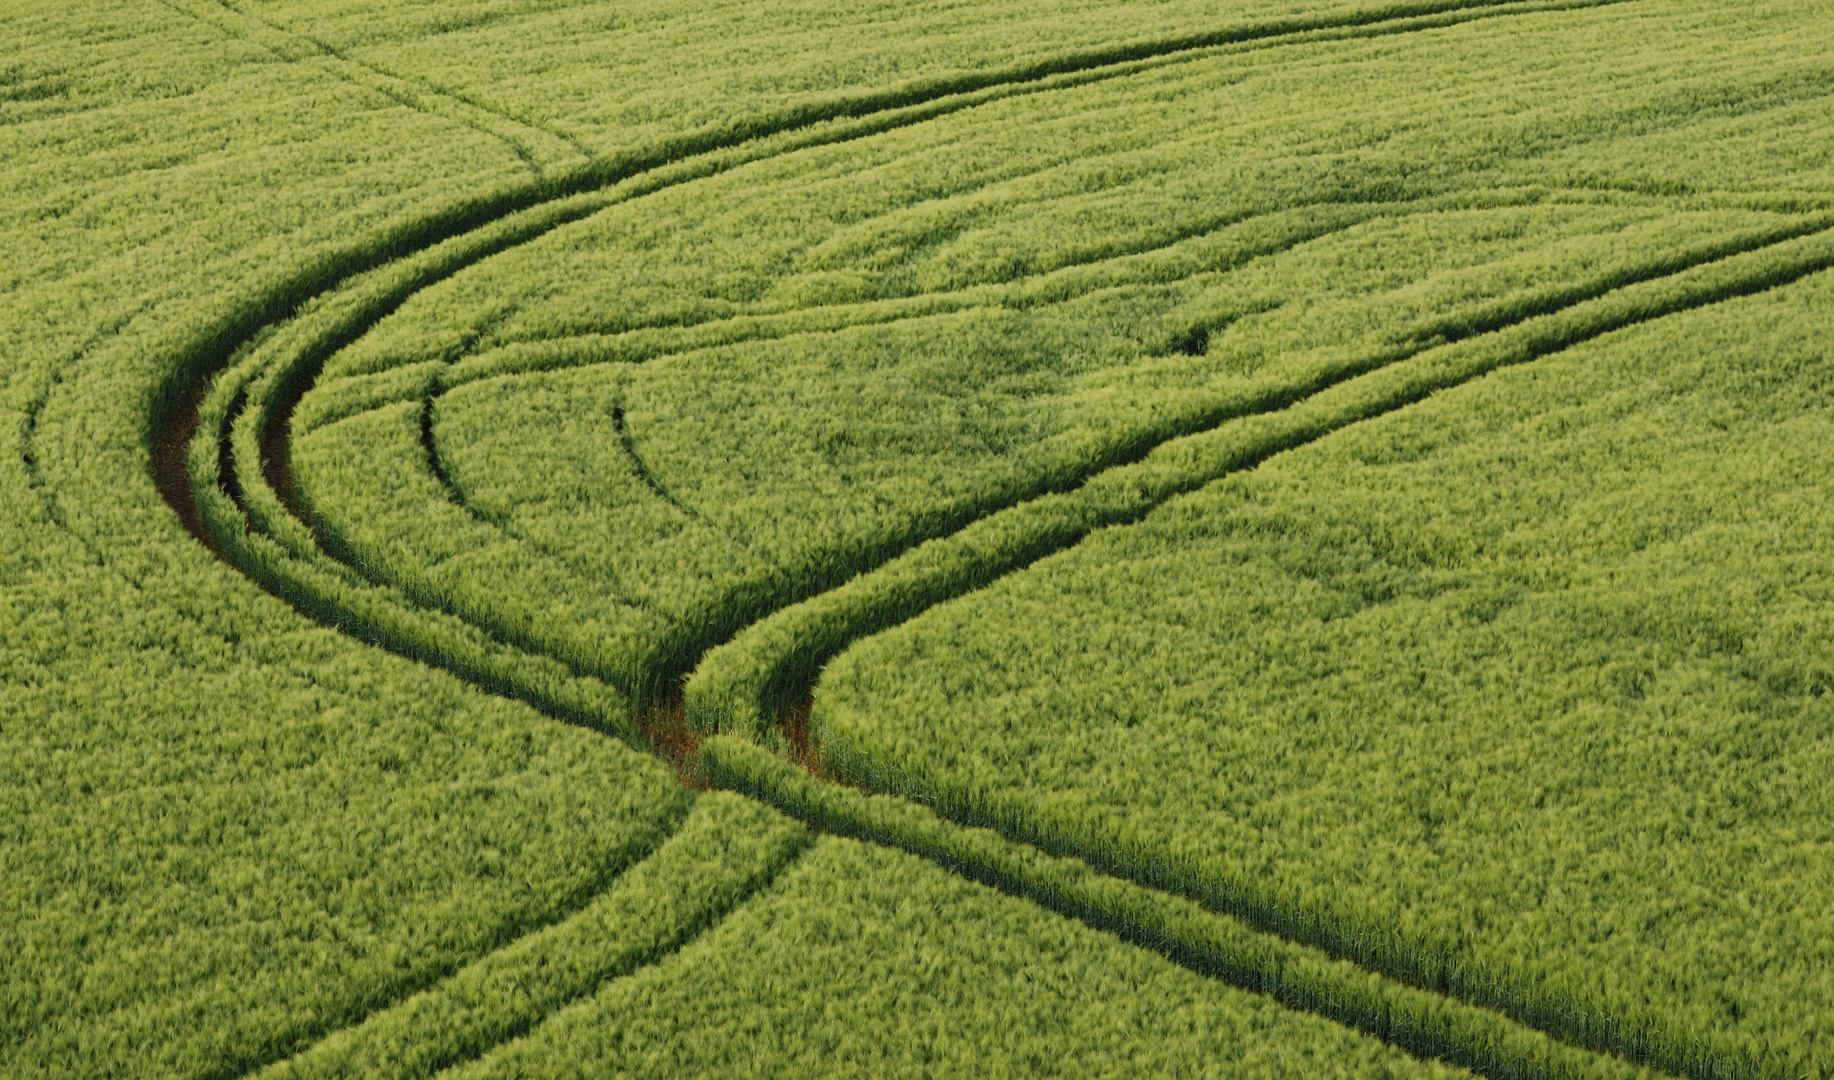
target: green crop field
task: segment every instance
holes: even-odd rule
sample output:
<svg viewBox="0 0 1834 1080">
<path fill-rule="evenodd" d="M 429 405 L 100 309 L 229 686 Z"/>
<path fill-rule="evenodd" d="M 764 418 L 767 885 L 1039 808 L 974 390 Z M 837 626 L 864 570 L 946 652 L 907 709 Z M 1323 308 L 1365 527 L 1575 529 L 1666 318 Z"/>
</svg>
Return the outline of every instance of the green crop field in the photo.
<svg viewBox="0 0 1834 1080">
<path fill-rule="evenodd" d="M 1824 0 L 1019 0 L 749 4 L 671 0 L 12 0 L 0 13 L 0 989 L 0 1078 L 967 1076 L 1805 1080 L 1834 1079 L 1834 5 Z"/>
</svg>

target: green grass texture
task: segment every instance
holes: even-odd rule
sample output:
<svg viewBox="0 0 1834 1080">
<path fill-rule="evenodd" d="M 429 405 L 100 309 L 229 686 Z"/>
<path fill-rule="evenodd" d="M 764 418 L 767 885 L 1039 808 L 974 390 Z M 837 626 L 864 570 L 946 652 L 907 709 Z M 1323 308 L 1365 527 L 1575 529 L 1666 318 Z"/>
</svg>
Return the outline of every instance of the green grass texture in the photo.
<svg viewBox="0 0 1834 1080">
<path fill-rule="evenodd" d="M 18 0 L 0 14 L 0 988 L 0 1076 L 182 1078 L 769 1075 L 1327 1076 L 1763 1080 L 1834 1076 L 1827 740 L 1826 392 L 1834 311 L 1834 9 L 1819 0 L 1096 0 L 902 4 L 267 0 Z"/>
</svg>

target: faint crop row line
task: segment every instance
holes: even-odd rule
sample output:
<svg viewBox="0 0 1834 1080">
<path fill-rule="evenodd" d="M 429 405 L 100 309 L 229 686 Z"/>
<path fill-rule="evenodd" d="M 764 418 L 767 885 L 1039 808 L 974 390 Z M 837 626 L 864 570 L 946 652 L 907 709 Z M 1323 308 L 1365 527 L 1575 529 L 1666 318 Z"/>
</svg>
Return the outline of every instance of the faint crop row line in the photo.
<svg viewBox="0 0 1834 1080">
<path fill-rule="evenodd" d="M 1232 270 L 1259 256 L 1273 255 L 1379 217 L 1572 201 L 1660 205 L 1667 208 L 1726 208 L 1725 198 L 1685 198 L 1601 187 L 1573 188 L 1540 185 L 1424 191 L 1414 196 L 1351 189 L 1296 198 L 1277 208 L 1238 212 L 1184 225 L 1168 235 L 1143 237 L 1121 249 L 1062 260 L 1047 271 L 961 286 L 872 299 L 619 328 L 570 325 L 560 330 L 531 329 L 478 350 L 476 341 L 451 359 L 434 381 L 440 392 L 486 378 L 614 362 L 641 362 L 720 345 L 888 322 L 982 306 L 1027 310 L 1129 285 L 1171 284 L 1203 274 Z M 1194 257 L 1176 268 L 1156 260 L 1182 253 L 1222 232 L 1259 223 L 1273 230 L 1262 245 L 1236 248 L 1219 258 Z M 498 322 L 516 310 L 513 306 L 492 314 Z M 1297 215 L 1304 220 L 1284 225 L 1280 219 Z"/>
<path fill-rule="evenodd" d="M 1655 201 L 1638 193 L 1598 192 L 1539 187 L 1456 191 L 1401 201 L 1327 200 L 1298 203 L 1278 210 L 1230 217 L 1155 244 L 1089 261 L 1072 261 L 1043 274 L 908 296 L 819 306 L 612 332 L 579 331 L 553 336 L 519 338 L 462 355 L 407 380 L 403 368 L 342 377 L 340 384 L 373 380 L 377 389 L 364 393 L 352 384 L 349 403 L 313 416 L 310 426 L 322 426 L 367 407 L 413 396 L 434 396 L 483 379 L 614 363 L 642 363 L 708 348 L 896 322 L 987 306 L 1021 311 L 1137 284 L 1165 285 L 1237 268 L 1257 257 L 1276 255 L 1378 218 L 1469 209 L 1515 207 L 1559 202 L 1569 197 L 1627 196 L 1624 201 Z M 1222 231 L 1263 222 L 1271 233 L 1263 243 L 1234 249 L 1225 257 L 1163 273 L 1147 260 Z M 1191 326 L 1186 337 L 1206 335 L 1220 326 Z"/>
<path fill-rule="evenodd" d="M 537 179 L 554 166 L 590 158 L 590 152 L 574 140 L 500 112 L 484 108 L 468 98 L 417 83 L 354 60 L 319 39 L 282 28 L 225 0 L 159 0 L 163 5 L 191 19 L 260 48 L 287 62 L 313 65 L 343 81 L 381 95 L 407 108 L 454 121 L 505 144 Z"/>
</svg>

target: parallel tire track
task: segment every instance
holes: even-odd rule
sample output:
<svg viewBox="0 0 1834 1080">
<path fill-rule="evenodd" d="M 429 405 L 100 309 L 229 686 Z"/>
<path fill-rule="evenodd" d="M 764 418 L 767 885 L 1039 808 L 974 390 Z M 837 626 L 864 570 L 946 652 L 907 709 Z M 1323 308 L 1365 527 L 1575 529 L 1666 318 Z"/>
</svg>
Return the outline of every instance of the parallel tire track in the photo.
<svg viewBox="0 0 1834 1080">
<path fill-rule="evenodd" d="M 402 268 L 305 349 L 300 363 L 286 374 L 292 400 L 308 386 L 327 357 L 365 332 L 418 291 L 468 266 L 625 198 L 704 176 L 760 157 L 915 123 L 1000 96 L 1115 76 L 1229 44 L 1357 33 L 1392 33 L 1511 13 L 1597 6 L 1599 0 L 1564 3 L 1428 3 L 1391 7 L 1387 22 L 1365 18 L 1338 26 L 1282 24 L 1253 36 L 1238 30 L 1146 47 L 1132 46 L 1034 67 L 1001 83 L 938 86 L 932 96 L 867 95 L 853 104 L 825 107 L 708 136 L 688 136 L 668 146 L 595 164 L 570 176 L 403 227 L 380 249 L 334 257 L 285 288 L 246 305 L 221 335 L 185 359 L 155 429 L 154 464 L 161 492 L 194 535 L 271 588 L 272 579 L 216 547 L 201 517 L 185 458 L 210 381 L 266 328 L 285 324 L 315 298 L 329 297 L 361 276 Z M 1622 327 L 1772 287 L 1834 265 L 1834 255 L 1822 248 L 1760 274 L 1691 282 L 1678 298 L 1633 297 L 1613 315 L 1581 310 L 1635 286 L 1623 285 L 1603 297 L 1580 298 L 1551 312 L 1532 312 L 1459 341 L 1444 336 L 1406 359 L 1436 357 L 1369 402 L 1321 401 L 1333 390 L 1359 385 L 1369 371 L 1347 372 L 1270 409 L 1314 406 L 1309 418 L 1236 459 L 1225 470 L 1242 467 L 1500 366 L 1535 359 Z M 1525 327 L 1516 358 L 1461 365 L 1437 354 Z M 1084 528 L 1042 544 L 1022 544 L 1018 557 L 988 564 L 948 595 L 956 595 L 1080 539 Z M 1161 467 L 1164 449 L 1223 429 L 1215 422 L 1207 429 L 1143 446 L 1122 468 Z M 908 617 L 881 606 L 818 659 L 806 652 L 797 663 L 813 669 L 868 626 Z M 1798 237 L 1682 268 L 1650 281 L 1658 282 L 1802 242 Z M 582 718 L 536 692 L 474 677 L 489 691 L 510 692 L 571 720 Z M 417 659 L 439 661 L 424 644 L 383 634 L 362 635 Z M 1129 520 L 1198 482 L 1189 477 L 1161 486 L 1151 500 L 1113 519 Z M 234 452 L 219 460 L 218 478 L 225 494 L 238 494 Z M 348 629 L 362 615 L 321 608 L 307 613 Z M 228 426 L 202 436 L 212 450 L 222 452 L 230 436 Z M 250 480 L 276 486 L 285 474 L 258 470 Z M 1097 485 L 1089 478 L 1063 496 L 1072 497 Z M 610 719 L 587 707 L 585 717 L 603 724 Z M 1272 412 L 1223 419 L 1258 421 Z M 1090 912 L 1070 913 L 1100 923 Z M 464 674 L 464 665 L 441 664 Z"/>
<path fill-rule="evenodd" d="M 1630 326 L 1776 287 L 1834 266 L 1834 218 L 1817 216 L 1767 240 L 1656 266 L 1609 289 L 1581 289 L 1545 310 L 1530 309 L 1465 332 L 1449 329 L 1421 342 L 1268 395 L 1257 411 L 1227 413 L 1143 448 L 1117 465 L 1095 472 L 1067 490 L 1043 495 L 981 518 L 953 534 L 932 540 L 839 587 L 780 609 L 704 655 L 686 686 L 689 715 L 704 733 L 727 730 L 765 738 L 773 718 L 807 697 L 822 666 L 853 642 L 913 618 L 930 607 L 965 594 L 1080 541 L 1096 528 L 1133 523 L 1168 500 L 1361 421 L 1372 419 L 1500 368 L 1538 360 Z"/>
<path fill-rule="evenodd" d="M 163 408 L 155 409 L 154 472 L 160 491 L 195 535 L 213 547 L 186 477 L 184 460 L 195 408 L 216 372 L 266 328 L 286 324 L 317 298 L 337 298 L 341 287 L 397 266 L 396 280 L 382 282 L 293 360 L 281 396 L 294 399 L 309 386 L 326 358 L 361 335 L 417 292 L 481 260 L 621 201 L 796 149 L 839 142 L 914 124 L 1014 94 L 1036 93 L 1131 74 L 1159 64 L 1183 62 L 1239 48 L 1264 48 L 1317 39 L 1409 33 L 1478 19 L 1614 4 L 1625 0 L 1536 0 L 1499 4 L 1436 0 L 1429 3 L 1404 3 L 1336 19 L 1317 17 L 1229 28 L 1210 33 L 1066 55 L 1008 70 L 937 80 L 736 122 L 719 131 L 698 133 L 606 160 L 515 194 L 496 197 L 400 228 L 368 252 L 349 252 L 235 313 L 214 341 L 202 343 L 197 355 L 181 358 Z M 367 628 L 344 612 L 318 613 L 370 640 L 428 660 L 428 651 Z M 422 596 L 416 602 L 443 611 L 438 598 Z M 233 492 L 238 481 L 226 471 L 221 480 Z M 573 665 L 575 677 L 595 674 Z M 496 646 L 518 647 L 516 642 L 497 639 Z"/>
</svg>

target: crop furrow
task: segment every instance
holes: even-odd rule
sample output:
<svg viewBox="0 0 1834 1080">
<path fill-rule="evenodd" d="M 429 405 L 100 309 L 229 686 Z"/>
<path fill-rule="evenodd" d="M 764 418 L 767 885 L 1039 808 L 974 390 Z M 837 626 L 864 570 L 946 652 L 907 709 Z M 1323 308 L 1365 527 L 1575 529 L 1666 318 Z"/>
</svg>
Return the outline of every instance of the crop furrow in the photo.
<svg viewBox="0 0 1834 1080">
<path fill-rule="evenodd" d="M 636 447 L 629 429 L 624 408 L 620 405 L 613 408 L 612 417 L 621 452 L 630 463 L 639 480 L 661 501 L 690 517 L 699 517 L 694 511 L 680 503 L 652 474 Z"/>
<path fill-rule="evenodd" d="M 555 158 L 554 152 L 539 155 L 530 143 L 539 140 L 560 144 L 561 156 L 591 157 L 589 153 L 563 137 L 509 115 L 482 107 L 467 99 L 417 84 L 353 59 L 313 37 L 292 31 L 222 0 L 159 0 L 165 7 L 192 20 L 257 47 L 286 62 L 314 64 L 333 77 L 382 96 L 406 109 L 451 120 L 503 144 L 536 179 L 545 173 L 542 157 Z"/>
</svg>

